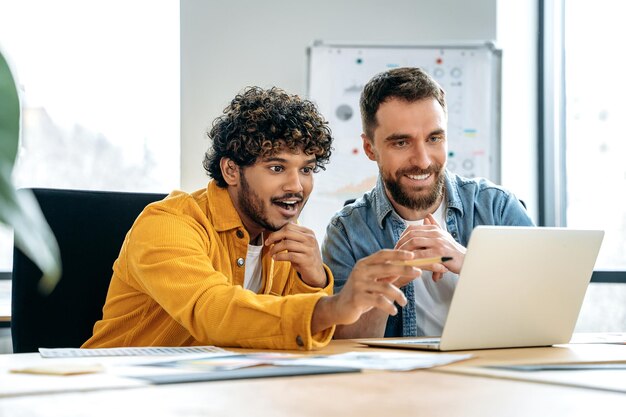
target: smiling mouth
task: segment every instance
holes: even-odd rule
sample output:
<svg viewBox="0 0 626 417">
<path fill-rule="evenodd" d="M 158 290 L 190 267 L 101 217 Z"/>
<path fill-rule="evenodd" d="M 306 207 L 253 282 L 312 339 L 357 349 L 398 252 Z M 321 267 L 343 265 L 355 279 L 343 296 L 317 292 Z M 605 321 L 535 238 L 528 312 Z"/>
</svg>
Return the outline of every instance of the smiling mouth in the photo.
<svg viewBox="0 0 626 417">
<path fill-rule="evenodd" d="M 407 174 L 406 177 L 410 179 L 415 180 L 421 181 L 426 179 L 430 177 L 431 175 L 431 173 L 427 173 L 425 174 L 415 175 L 411 175 Z"/>
</svg>

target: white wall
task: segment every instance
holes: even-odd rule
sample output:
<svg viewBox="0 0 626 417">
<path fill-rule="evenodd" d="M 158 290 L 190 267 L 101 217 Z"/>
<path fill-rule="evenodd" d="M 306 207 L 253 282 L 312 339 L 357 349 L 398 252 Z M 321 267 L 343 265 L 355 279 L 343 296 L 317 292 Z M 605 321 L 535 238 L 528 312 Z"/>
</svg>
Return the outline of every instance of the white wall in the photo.
<svg viewBox="0 0 626 417">
<path fill-rule="evenodd" d="M 200 162 L 209 143 L 204 134 L 211 121 L 218 116 L 235 94 L 247 85 L 278 86 L 292 93 L 304 95 L 306 91 L 307 60 L 306 49 L 314 40 L 383 43 L 415 43 L 494 40 L 496 36 L 496 0 L 475 0 L 470 2 L 463 0 L 319 0 L 315 1 L 271 0 L 262 1 L 246 0 L 217 1 L 181 0 L 181 127 L 182 131 L 181 174 L 181 187 L 188 191 L 205 186 L 208 181 Z"/>
<path fill-rule="evenodd" d="M 200 162 L 209 143 L 205 136 L 206 129 L 236 93 L 248 85 L 279 86 L 292 93 L 304 95 L 306 91 L 307 60 L 306 49 L 314 40 L 391 44 L 432 43 L 494 40 L 503 51 L 502 153 L 502 184 L 511 189 L 528 204 L 532 216 L 536 219 L 537 206 L 536 189 L 536 57 L 536 0 L 513 2 L 502 0 L 320 0 L 313 2 L 286 0 L 241 0 L 221 1 L 181 0 L 181 187 L 189 191 L 205 186 L 207 179 Z"/>
</svg>

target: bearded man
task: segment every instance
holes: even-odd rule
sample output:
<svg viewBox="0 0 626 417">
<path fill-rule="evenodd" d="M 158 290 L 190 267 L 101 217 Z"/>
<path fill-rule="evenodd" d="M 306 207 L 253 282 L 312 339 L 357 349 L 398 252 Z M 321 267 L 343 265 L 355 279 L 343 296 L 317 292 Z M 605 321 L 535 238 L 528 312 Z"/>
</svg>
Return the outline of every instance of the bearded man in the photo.
<svg viewBox="0 0 626 417">
<path fill-rule="evenodd" d="M 416 258 L 435 257 L 452 257 L 451 261 L 426 266 L 420 279 L 396 279 L 394 284 L 401 288 L 409 302 L 393 317 L 378 309 L 373 309 L 364 314 L 354 324 L 337 327 L 335 338 L 434 336 L 441 335 L 472 230 L 479 225 L 502 225 L 525 226 L 534 225 L 522 204 L 512 193 L 484 179 L 463 178 L 445 169 L 448 153 L 447 132 L 447 114 L 444 90 L 420 68 L 396 68 L 376 75 L 365 85 L 360 101 L 363 130 L 363 148 L 369 159 L 378 163 L 379 177 L 376 186 L 362 197 L 335 214 L 328 226 L 322 250 L 324 261 L 334 273 L 335 291 L 340 293 L 356 261 L 382 249 L 396 248 L 413 252 Z"/>
</svg>

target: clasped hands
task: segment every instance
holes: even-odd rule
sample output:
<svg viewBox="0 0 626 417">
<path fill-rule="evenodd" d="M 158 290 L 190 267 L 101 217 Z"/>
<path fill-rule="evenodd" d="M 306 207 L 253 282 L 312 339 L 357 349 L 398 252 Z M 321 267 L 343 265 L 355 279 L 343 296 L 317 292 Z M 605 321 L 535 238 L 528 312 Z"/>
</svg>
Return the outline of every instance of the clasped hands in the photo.
<svg viewBox="0 0 626 417">
<path fill-rule="evenodd" d="M 457 274 L 459 273 L 464 260 L 466 248 L 456 242 L 452 236 L 439 225 L 430 213 L 424 219 L 424 224 L 420 226 L 410 226 L 404 231 L 394 248 L 413 252 L 416 258 L 441 257 L 451 257 L 452 259 L 444 265 L 439 263 L 424 266 L 423 269 L 432 271 L 432 279 L 436 282 L 442 278 L 444 273 L 450 271 Z"/>
</svg>

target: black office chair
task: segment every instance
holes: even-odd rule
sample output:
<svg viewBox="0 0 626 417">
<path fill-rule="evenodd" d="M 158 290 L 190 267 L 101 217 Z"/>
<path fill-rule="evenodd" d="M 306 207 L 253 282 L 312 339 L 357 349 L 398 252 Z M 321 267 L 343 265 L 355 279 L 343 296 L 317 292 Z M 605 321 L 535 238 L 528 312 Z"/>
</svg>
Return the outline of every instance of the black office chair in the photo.
<svg viewBox="0 0 626 417">
<path fill-rule="evenodd" d="M 36 352 L 39 347 L 59 348 L 66 347 L 79 347 L 91 336 L 94 323 L 102 317 L 102 311 L 111 277 L 113 264 L 119 253 L 124 237 L 138 215 L 147 204 L 166 197 L 162 194 L 42 189 L 32 189 L 34 194 L 59 244 L 63 271 L 59 283 L 49 295 L 42 295 L 37 288 L 41 275 L 40 270 L 18 249 L 14 250 L 13 268 L 11 329 L 14 353 Z"/>
</svg>

